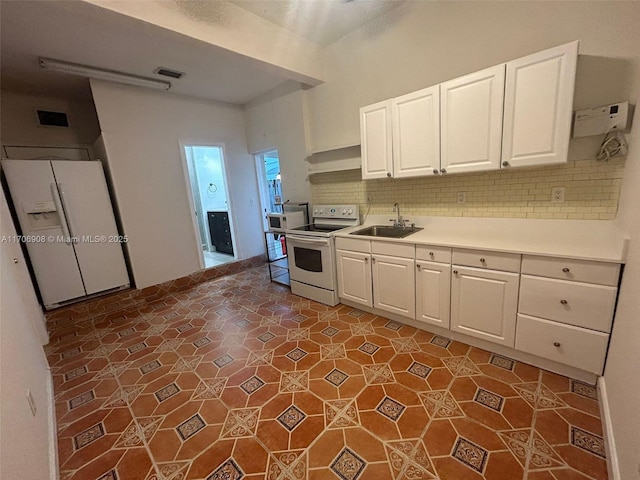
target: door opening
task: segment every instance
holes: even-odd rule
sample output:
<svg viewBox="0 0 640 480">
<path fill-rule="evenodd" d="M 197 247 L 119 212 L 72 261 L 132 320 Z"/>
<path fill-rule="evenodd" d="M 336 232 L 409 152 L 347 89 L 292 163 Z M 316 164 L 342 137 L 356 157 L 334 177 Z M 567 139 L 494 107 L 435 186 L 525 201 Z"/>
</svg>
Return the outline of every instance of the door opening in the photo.
<svg viewBox="0 0 640 480">
<path fill-rule="evenodd" d="M 271 150 L 255 156 L 258 181 L 260 193 L 262 210 L 263 228 L 265 232 L 269 231 L 269 227 L 266 215 L 269 213 L 278 213 L 283 212 L 284 204 L 281 181 L 279 155 L 277 150 Z M 286 255 L 286 248 L 283 236 L 278 234 L 266 234 L 267 252 L 270 261 L 281 258 Z"/>
<path fill-rule="evenodd" d="M 210 268 L 236 260 L 235 253 L 231 213 L 228 200 L 223 148 L 219 145 L 183 145 L 184 152 L 198 233 L 198 239 L 205 268 Z"/>
</svg>

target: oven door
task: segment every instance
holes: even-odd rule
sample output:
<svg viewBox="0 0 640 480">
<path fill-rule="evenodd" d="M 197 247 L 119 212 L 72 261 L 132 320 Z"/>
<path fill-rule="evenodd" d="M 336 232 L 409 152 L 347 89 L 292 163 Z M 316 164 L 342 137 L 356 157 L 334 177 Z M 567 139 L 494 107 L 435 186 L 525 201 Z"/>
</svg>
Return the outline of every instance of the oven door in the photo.
<svg viewBox="0 0 640 480">
<path fill-rule="evenodd" d="M 333 237 L 324 238 L 295 235 L 290 234 L 286 236 L 289 261 L 290 278 L 296 281 L 324 289 L 331 290 L 335 290 L 335 273 L 333 257 Z"/>
</svg>

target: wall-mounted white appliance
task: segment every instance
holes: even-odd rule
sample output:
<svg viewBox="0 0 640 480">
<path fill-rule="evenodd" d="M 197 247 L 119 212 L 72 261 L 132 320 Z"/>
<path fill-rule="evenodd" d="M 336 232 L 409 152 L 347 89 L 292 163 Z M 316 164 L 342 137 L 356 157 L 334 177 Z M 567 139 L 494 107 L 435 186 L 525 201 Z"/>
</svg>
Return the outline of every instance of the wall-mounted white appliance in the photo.
<svg viewBox="0 0 640 480">
<path fill-rule="evenodd" d="M 305 224 L 305 217 L 303 211 L 289 211 L 291 212 L 277 213 L 267 213 L 267 219 L 270 232 L 281 233 L 285 233 L 287 230 L 299 227 Z"/>
<path fill-rule="evenodd" d="M 99 161 L 2 160 L 2 166 L 23 236 L 36 279 L 45 308 L 50 309 L 102 292 L 113 291 L 129 287 L 129 280 L 121 243 L 123 239 L 118 232 L 102 166 Z"/>
<path fill-rule="evenodd" d="M 630 106 L 628 102 L 622 102 L 614 104 L 602 106 L 597 108 L 581 110 L 575 112 L 573 137 L 581 137 L 605 134 L 612 132 L 628 130 L 630 117 Z"/>
</svg>

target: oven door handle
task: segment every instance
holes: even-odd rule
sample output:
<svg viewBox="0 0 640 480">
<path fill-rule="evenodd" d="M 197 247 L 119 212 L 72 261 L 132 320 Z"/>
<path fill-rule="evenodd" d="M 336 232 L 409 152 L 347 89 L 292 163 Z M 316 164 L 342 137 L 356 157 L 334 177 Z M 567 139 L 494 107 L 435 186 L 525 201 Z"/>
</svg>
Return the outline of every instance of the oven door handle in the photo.
<svg viewBox="0 0 640 480">
<path fill-rule="evenodd" d="M 300 236 L 290 235 L 286 235 L 287 240 L 291 240 L 299 243 L 316 245 L 321 246 L 330 246 L 330 239 L 319 239 Z"/>
</svg>

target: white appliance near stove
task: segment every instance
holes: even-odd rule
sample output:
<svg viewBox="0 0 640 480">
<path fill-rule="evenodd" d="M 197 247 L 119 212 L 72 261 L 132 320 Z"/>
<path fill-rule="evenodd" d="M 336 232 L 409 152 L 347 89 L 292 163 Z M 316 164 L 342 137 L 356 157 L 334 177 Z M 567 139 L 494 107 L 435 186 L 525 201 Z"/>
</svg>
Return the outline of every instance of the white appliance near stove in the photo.
<svg viewBox="0 0 640 480">
<path fill-rule="evenodd" d="M 359 225 L 359 211 L 357 205 L 316 205 L 313 210 L 312 223 L 307 225 L 287 230 L 286 234 L 290 279 L 292 293 L 307 298 L 332 306 L 338 303 L 336 268 L 334 241 L 334 234 L 340 230 Z"/>
</svg>

